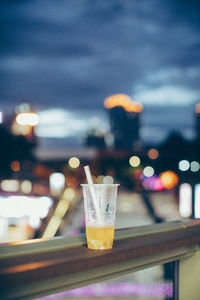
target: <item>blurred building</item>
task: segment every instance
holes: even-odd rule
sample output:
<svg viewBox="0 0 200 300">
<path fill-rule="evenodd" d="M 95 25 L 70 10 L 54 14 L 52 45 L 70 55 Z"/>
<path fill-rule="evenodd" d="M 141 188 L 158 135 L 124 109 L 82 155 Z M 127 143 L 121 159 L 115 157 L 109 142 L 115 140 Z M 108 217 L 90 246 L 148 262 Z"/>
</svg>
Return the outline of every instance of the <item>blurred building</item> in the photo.
<svg viewBox="0 0 200 300">
<path fill-rule="evenodd" d="M 110 125 L 113 136 L 114 149 L 124 149 L 128 150 L 137 148 L 140 144 L 140 118 L 143 108 L 141 104 L 133 101 L 127 95 L 121 94 L 116 94 L 105 99 L 104 105 L 108 110 L 110 121 Z"/>
<path fill-rule="evenodd" d="M 37 146 L 37 138 L 35 134 L 34 130 L 39 121 L 38 115 L 30 110 L 30 105 L 23 103 L 18 106 L 13 111 L 6 115 L 1 114 L 0 127 L 0 163 L 1 167 L 0 172 L 0 177 L 4 178 L 12 176 L 13 172 L 15 176 L 19 177 L 21 176 L 26 177 L 28 173 L 29 178 L 32 173 L 30 170 L 31 163 L 35 161 L 35 155 L 34 151 Z"/>
<path fill-rule="evenodd" d="M 93 133 L 87 135 L 89 136 L 86 137 L 86 141 L 85 142 L 86 146 L 91 147 L 93 147 L 99 149 L 104 149 L 106 148 L 105 137 L 102 135 L 91 134 Z"/>
</svg>

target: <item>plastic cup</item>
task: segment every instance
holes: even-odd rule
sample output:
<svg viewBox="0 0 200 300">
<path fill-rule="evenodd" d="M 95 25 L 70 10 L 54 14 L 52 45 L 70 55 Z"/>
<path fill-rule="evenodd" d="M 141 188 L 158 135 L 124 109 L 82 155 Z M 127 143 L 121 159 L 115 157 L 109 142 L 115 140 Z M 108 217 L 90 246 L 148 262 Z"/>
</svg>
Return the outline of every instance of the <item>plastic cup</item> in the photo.
<svg viewBox="0 0 200 300">
<path fill-rule="evenodd" d="M 87 245 L 89 249 L 112 249 L 113 245 L 115 222 L 116 204 L 117 192 L 119 184 L 82 184 L 83 190 L 84 203 L 85 217 L 86 231 Z M 95 199 L 93 198 L 95 194 Z M 95 211 L 98 209 L 98 212 Z"/>
</svg>

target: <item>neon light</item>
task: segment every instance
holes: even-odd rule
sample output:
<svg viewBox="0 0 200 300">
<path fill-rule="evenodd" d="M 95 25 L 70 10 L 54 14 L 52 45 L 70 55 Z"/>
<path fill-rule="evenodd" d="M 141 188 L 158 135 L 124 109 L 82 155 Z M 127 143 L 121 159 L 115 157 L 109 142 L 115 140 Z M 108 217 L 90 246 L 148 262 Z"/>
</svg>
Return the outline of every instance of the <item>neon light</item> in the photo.
<svg viewBox="0 0 200 300">
<path fill-rule="evenodd" d="M 105 284 L 107 283 L 96 284 L 75 289 L 59 293 L 54 296 L 53 295 L 44 297 L 39 299 L 46 299 L 59 298 L 71 296 L 74 297 L 88 297 L 86 298 L 95 297 L 102 297 L 125 296 L 136 296 L 145 297 L 145 298 L 149 297 L 153 298 L 154 297 L 158 298 L 173 297 L 173 286 L 171 283 L 149 284 L 134 283 L 124 282 L 118 282 L 120 283 Z"/>
<path fill-rule="evenodd" d="M 161 181 L 159 177 L 156 175 L 152 175 L 154 176 L 144 178 L 143 183 L 144 188 L 151 190 L 155 190 L 159 191 L 164 189 L 164 186 L 163 186 Z"/>
</svg>

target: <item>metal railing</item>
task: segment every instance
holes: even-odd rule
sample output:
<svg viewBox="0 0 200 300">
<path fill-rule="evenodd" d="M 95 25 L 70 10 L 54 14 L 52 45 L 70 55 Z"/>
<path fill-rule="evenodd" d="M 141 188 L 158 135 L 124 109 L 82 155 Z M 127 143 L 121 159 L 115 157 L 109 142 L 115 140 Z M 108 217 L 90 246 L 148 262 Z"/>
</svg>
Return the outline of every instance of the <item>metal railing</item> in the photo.
<svg viewBox="0 0 200 300">
<path fill-rule="evenodd" d="M 156 224 L 120 230 L 116 230 L 115 235 L 114 247 L 110 250 L 89 250 L 86 246 L 85 235 L 78 235 L 71 237 L 59 237 L 48 240 L 42 239 L 0 245 L 0 299 L 32 299 L 42 296 L 91 284 L 157 265 L 169 262 L 175 262 L 174 290 L 174 299 L 189 300 L 200 300 L 200 286 L 199 281 L 200 259 L 200 252 L 199 248 L 200 238 L 200 219 L 190 220 Z"/>
</svg>

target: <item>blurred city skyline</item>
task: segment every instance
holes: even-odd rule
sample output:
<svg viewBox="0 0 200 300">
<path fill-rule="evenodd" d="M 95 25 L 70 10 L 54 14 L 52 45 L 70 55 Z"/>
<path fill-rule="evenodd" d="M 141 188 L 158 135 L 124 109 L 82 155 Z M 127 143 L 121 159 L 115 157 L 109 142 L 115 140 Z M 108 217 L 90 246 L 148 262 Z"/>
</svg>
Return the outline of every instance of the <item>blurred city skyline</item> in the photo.
<svg viewBox="0 0 200 300">
<path fill-rule="evenodd" d="M 42 120 L 48 116 L 48 122 L 43 121 L 38 128 L 38 133 L 41 138 L 40 146 L 45 151 L 51 147 L 58 150 L 70 147 L 81 147 L 85 135 L 93 121 L 103 130 L 107 128 L 108 120 L 102 104 L 104 99 L 112 94 L 121 93 L 128 94 L 133 100 L 140 101 L 145 107 L 142 117 L 142 123 L 141 136 L 143 141 L 155 143 L 162 141 L 170 131 L 175 130 L 180 131 L 185 137 L 190 139 L 194 137 L 194 106 L 200 99 L 200 88 L 199 84 L 200 72 L 200 23 L 199 18 L 200 6 L 197 1 L 160 1 L 156 0 L 134 1 L 64 1 L 55 2 L 51 0 L 46 1 L 13 1 L 0 2 L 1 43 L 0 52 L 0 110 L 5 111 L 10 111 L 21 102 L 28 102 L 40 114 Z"/>
</svg>

